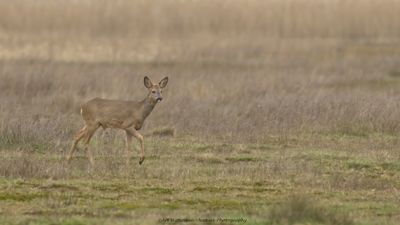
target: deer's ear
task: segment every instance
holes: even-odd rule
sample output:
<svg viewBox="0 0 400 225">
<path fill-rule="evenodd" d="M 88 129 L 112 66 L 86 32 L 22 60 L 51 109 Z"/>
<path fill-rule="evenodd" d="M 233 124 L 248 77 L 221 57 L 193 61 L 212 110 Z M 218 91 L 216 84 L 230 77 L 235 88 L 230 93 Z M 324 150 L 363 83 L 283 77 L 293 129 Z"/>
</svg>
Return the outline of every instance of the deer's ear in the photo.
<svg viewBox="0 0 400 225">
<path fill-rule="evenodd" d="M 150 77 L 149 79 L 146 75 L 144 78 L 144 86 L 147 88 L 151 88 L 153 85 L 150 79 Z"/>
<path fill-rule="evenodd" d="M 167 84 L 168 82 L 168 77 L 166 77 L 162 79 L 159 83 L 160 88 L 164 88 Z"/>
</svg>

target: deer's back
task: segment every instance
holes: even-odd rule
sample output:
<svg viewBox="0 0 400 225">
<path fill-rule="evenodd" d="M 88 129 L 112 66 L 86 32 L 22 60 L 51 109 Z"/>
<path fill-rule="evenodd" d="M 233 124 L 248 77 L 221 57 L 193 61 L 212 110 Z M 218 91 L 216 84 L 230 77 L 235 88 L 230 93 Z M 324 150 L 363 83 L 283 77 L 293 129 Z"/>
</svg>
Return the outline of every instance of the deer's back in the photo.
<svg viewBox="0 0 400 225">
<path fill-rule="evenodd" d="M 121 127 L 128 126 L 132 125 L 137 118 L 135 118 L 138 110 L 139 110 L 139 103 L 131 101 L 114 100 L 95 98 L 82 105 L 81 112 L 83 118 L 87 124 L 98 124 L 104 127 L 117 127 L 115 128 Z"/>
</svg>

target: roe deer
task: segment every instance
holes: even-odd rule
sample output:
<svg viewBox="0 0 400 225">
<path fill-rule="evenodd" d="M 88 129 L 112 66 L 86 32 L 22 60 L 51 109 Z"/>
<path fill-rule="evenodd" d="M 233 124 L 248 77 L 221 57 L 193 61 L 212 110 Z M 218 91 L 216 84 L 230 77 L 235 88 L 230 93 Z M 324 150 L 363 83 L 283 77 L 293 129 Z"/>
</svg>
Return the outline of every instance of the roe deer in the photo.
<svg viewBox="0 0 400 225">
<path fill-rule="evenodd" d="M 70 162 L 77 145 L 81 139 L 84 139 L 84 148 L 87 152 L 90 163 L 94 166 L 94 161 L 92 153 L 88 145 L 94 133 L 99 127 L 106 128 L 115 128 L 125 130 L 126 136 L 126 148 L 127 162 L 129 158 L 129 150 L 133 136 L 139 140 L 141 147 L 141 156 L 138 164 L 142 164 L 144 160 L 144 148 L 143 137 L 137 130 L 141 129 L 145 119 L 151 113 L 157 102 L 162 100 L 162 89 L 168 84 L 168 77 L 163 78 L 158 84 L 153 84 L 147 76 L 144 79 L 144 86 L 149 90 L 147 97 L 143 100 L 139 102 L 134 101 L 112 100 L 97 98 L 90 100 L 81 107 L 81 114 L 85 124 L 83 128 L 77 133 L 67 158 L 67 162 Z"/>
</svg>

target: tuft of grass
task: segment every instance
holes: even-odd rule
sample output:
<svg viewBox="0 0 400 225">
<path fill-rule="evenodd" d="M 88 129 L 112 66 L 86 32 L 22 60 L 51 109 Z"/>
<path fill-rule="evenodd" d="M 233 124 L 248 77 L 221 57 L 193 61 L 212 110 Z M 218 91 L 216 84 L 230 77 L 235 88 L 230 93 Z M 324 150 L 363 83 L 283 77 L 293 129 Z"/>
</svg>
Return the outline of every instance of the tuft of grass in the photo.
<svg viewBox="0 0 400 225">
<path fill-rule="evenodd" d="M 335 225 L 350 225 L 354 224 L 354 222 L 349 215 L 343 212 L 339 212 L 324 205 L 316 201 L 305 195 L 294 195 L 289 197 L 288 201 L 279 206 L 274 206 L 270 211 L 269 215 L 269 219 L 275 224 L 290 224 L 288 225 L 303 223 L 311 223 Z"/>
</svg>

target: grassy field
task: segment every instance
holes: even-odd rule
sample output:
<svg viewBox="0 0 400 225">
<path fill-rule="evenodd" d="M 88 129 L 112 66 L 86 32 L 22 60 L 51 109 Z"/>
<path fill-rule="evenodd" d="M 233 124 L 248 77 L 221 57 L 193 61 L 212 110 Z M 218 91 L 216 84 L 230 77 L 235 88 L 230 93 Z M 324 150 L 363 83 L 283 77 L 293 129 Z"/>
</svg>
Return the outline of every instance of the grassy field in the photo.
<svg viewBox="0 0 400 225">
<path fill-rule="evenodd" d="M 388 153 L 393 151 L 388 143 L 398 141 L 396 136 L 373 135 L 366 137 L 339 135 L 310 136 L 289 138 L 285 140 L 273 139 L 263 144 L 221 144 L 204 142 L 185 138 L 148 138 L 146 142 L 147 150 L 147 159 L 143 165 L 139 167 L 137 155 L 132 160 L 132 165 L 126 166 L 117 146 L 122 148 L 123 142 L 117 142 L 110 146 L 99 139 L 91 145 L 96 148 L 97 164 L 94 168 L 89 167 L 85 154 L 81 153 L 69 166 L 63 163 L 59 152 L 41 152 L 37 149 L 7 151 L 3 151 L 0 172 L 2 176 L 0 181 L 1 221 L 6 224 L 157 224 L 168 218 L 197 220 L 191 224 L 200 224 L 199 219 L 244 219 L 246 224 L 330 224 L 396 224 L 399 217 L 397 189 L 399 185 L 400 163 Z M 310 140 L 320 139 L 319 145 L 306 143 Z M 371 142 L 378 146 L 371 147 Z M 217 222 L 208 224 L 221 224 Z"/>
<path fill-rule="evenodd" d="M 375 1 L 263 0 L 186 0 L 126 1 L 87 0 L 81 1 L 17 0 L 0 3 L 0 224 L 272 224 L 337 224 L 396 225 L 400 219 L 400 53 L 400 3 L 394 0 Z M 90 144 L 97 164 L 91 168 L 84 151 L 78 151 L 70 165 L 64 161 L 74 135 L 84 124 L 78 112 L 84 102 L 95 97 L 114 99 L 141 100 L 147 95 L 143 82 L 144 75 L 156 80 L 168 75 L 170 80 L 163 94 L 165 99 L 158 104 L 144 125 L 146 160 L 140 166 L 137 141 L 129 165 L 124 164 L 124 132 L 115 130 L 99 130 Z"/>
</svg>

